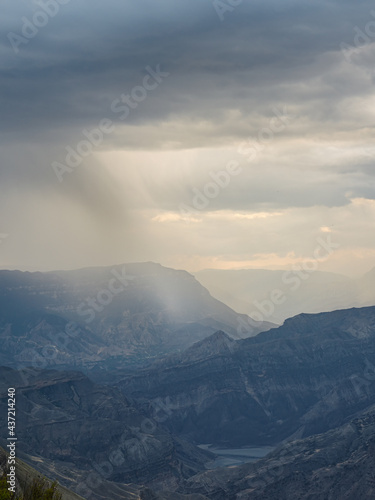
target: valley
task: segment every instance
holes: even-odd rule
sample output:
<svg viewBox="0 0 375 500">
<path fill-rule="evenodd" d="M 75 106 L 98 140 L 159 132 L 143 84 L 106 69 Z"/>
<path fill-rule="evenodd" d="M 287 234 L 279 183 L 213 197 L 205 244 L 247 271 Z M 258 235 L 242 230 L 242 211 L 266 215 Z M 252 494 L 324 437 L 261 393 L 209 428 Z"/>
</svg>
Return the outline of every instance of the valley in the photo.
<svg viewBox="0 0 375 500">
<path fill-rule="evenodd" d="M 366 470 L 372 468 L 365 451 L 372 446 L 372 417 L 375 400 L 375 307 L 352 308 L 314 314 L 301 314 L 286 320 L 281 327 L 266 322 L 264 331 L 253 331 L 244 339 L 236 330 L 236 321 L 248 319 L 216 300 L 188 273 L 166 269 L 150 263 L 127 265 L 132 277 L 119 293 L 107 294 L 120 270 L 106 269 L 48 273 L 0 273 L 2 360 L 0 371 L 0 407 L 5 408 L 8 386 L 15 386 L 17 395 L 18 454 L 25 463 L 86 499 L 136 500 L 232 500 L 264 498 L 293 498 L 294 484 L 299 492 L 316 490 L 309 482 L 318 473 L 320 489 L 315 496 L 323 499 L 327 488 L 336 488 L 330 479 L 340 475 L 336 462 L 340 457 L 354 483 L 347 497 L 340 488 L 334 498 L 354 499 L 358 492 L 372 492 L 372 479 L 360 485 L 355 477 L 357 460 L 364 460 Z M 322 449 L 334 456 L 328 469 Z M 90 304 L 96 319 L 88 321 L 93 313 L 80 315 Z M 0 436 L 7 435 L 3 420 L 0 424 Z M 95 311 L 106 295 L 108 304 Z"/>
<path fill-rule="evenodd" d="M 228 448 L 221 449 L 216 447 L 212 447 L 212 445 L 198 445 L 199 448 L 215 453 L 216 457 L 212 462 L 207 462 L 204 466 L 208 469 L 215 469 L 221 467 L 225 467 L 244 464 L 242 463 L 252 463 L 262 458 L 272 451 L 274 448 L 270 447 L 254 448 L 236 448 L 232 449 Z"/>
</svg>

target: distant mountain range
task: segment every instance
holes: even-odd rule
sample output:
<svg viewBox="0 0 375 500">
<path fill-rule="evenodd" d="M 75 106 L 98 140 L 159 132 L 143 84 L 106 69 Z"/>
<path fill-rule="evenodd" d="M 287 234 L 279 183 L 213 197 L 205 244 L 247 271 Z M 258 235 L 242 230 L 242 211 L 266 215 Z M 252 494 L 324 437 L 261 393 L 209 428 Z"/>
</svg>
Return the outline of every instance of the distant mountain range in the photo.
<svg viewBox="0 0 375 500">
<path fill-rule="evenodd" d="M 319 271 L 306 271 L 298 268 L 294 270 L 259 270 L 255 269 L 233 270 L 219 270 L 209 269 L 195 273 L 195 276 L 202 285 L 208 289 L 213 296 L 238 312 L 249 315 L 257 319 L 261 316 L 266 320 L 280 324 L 286 319 L 301 313 L 313 313 L 324 312 L 353 307 L 361 307 L 375 305 L 375 268 L 357 280 L 339 274 Z"/>
<path fill-rule="evenodd" d="M 221 329 L 234 337 L 239 337 L 238 328 L 240 324 L 247 324 L 247 329 L 241 335 L 250 336 L 272 327 L 272 323 L 249 323 L 249 317 L 237 313 L 216 299 L 189 273 L 166 268 L 152 263 L 45 273 L 36 272 L 0 271 L 0 338 L 2 345 L 0 364 L 17 368 L 22 366 L 76 368 L 88 371 L 93 367 L 107 369 L 127 368 L 141 364 L 163 354 L 183 349 Z"/>
</svg>

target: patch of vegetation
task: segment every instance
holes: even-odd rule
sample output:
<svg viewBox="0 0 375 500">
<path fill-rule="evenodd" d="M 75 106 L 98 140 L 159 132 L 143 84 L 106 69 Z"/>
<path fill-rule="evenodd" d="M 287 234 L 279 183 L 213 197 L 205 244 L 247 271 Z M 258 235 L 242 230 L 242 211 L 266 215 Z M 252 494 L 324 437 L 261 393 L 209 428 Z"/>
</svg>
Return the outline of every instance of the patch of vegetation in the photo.
<svg viewBox="0 0 375 500">
<path fill-rule="evenodd" d="M 0 500 L 16 500 L 16 497 L 12 493 L 8 491 L 8 485 L 5 473 L 0 479 Z"/>
<path fill-rule="evenodd" d="M 46 479 L 41 477 L 35 478 L 29 486 L 25 487 L 24 492 L 21 496 L 17 496 L 16 494 L 9 492 L 7 480 L 4 474 L 0 479 L 0 500 L 62 500 L 62 495 L 58 492 L 57 487 L 57 483 L 55 482 L 52 483 Z"/>
<path fill-rule="evenodd" d="M 12 493 L 8 491 L 8 485 L 5 473 L 0 479 L 0 500 L 16 500 L 16 498 Z"/>
</svg>

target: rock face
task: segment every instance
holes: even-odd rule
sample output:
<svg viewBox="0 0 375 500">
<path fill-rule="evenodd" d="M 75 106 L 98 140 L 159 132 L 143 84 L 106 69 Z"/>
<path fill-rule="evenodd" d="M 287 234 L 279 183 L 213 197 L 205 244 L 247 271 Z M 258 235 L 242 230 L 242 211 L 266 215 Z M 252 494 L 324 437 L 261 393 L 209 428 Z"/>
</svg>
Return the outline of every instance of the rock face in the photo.
<svg viewBox="0 0 375 500">
<path fill-rule="evenodd" d="M 174 489 L 180 480 L 188 477 L 204 469 L 204 463 L 210 458 L 207 453 L 171 435 L 138 411 L 131 404 L 117 389 L 97 385 L 81 374 L 72 372 L 29 370 L 21 372 L 6 368 L 0 368 L 0 383 L 1 405 L 5 412 L 8 387 L 16 387 L 18 451 L 33 456 L 38 456 L 36 465 L 42 462 L 53 464 L 55 471 L 59 471 L 61 482 L 74 476 L 85 477 L 94 471 L 100 480 L 151 485 L 157 489 Z M 3 418 L 0 424 L 0 436 L 6 436 L 6 422 Z M 97 483 L 92 478 L 89 489 L 97 490 L 91 486 Z M 47 473 L 49 469 L 47 465 L 43 472 Z M 83 496 L 84 491 L 76 491 Z"/>
<path fill-rule="evenodd" d="M 286 321 L 282 327 L 262 333 L 253 338 L 235 341 L 221 332 L 193 346 L 183 353 L 169 358 L 122 380 L 119 385 L 126 394 L 132 395 L 148 413 L 161 421 L 166 428 L 197 443 L 209 443 L 228 447 L 276 444 L 292 435 L 301 437 L 325 431 L 342 424 L 346 417 L 375 402 L 375 307 L 309 315 L 303 314 Z"/>
<path fill-rule="evenodd" d="M 233 336 L 238 336 L 237 331 L 240 321 L 248 325 L 246 336 L 253 335 L 273 325 L 267 323 L 251 326 L 246 316 L 240 315 L 214 298 L 187 272 L 165 268 L 157 264 L 147 263 L 109 267 L 47 273 L 35 273 L 12 271 L 0 271 L 0 338 L 2 345 L 0 364 L 17 368 L 31 365 L 42 368 L 57 366 L 68 368 L 88 369 L 92 366 L 113 369 L 122 368 L 147 361 L 159 355 L 185 348 L 221 329 Z"/>
<path fill-rule="evenodd" d="M 323 500 L 356 500 L 360 498 L 375 498 L 375 407 L 372 406 L 347 423 L 334 430 L 304 439 L 285 444 L 257 463 L 205 472 L 187 480 L 182 490 L 204 493 L 212 500 L 308 500 L 312 499 Z"/>
</svg>

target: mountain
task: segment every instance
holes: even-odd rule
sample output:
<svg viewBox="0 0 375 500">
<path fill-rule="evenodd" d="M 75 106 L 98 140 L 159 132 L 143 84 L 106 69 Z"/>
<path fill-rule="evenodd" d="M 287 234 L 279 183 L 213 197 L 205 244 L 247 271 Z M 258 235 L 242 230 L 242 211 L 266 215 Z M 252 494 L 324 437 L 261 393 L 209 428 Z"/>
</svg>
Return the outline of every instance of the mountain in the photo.
<svg viewBox="0 0 375 500">
<path fill-rule="evenodd" d="M 98 487 L 92 488 L 96 478 L 90 479 L 93 473 L 97 476 L 96 483 L 105 480 L 116 484 L 116 489 L 121 487 L 116 483 L 131 483 L 147 485 L 158 490 L 175 489 L 179 481 L 204 469 L 204 463 L 211 459 L 212 455 L 170 434 L 135 408 L 117 389 L 96 384 L 82 374 L 74 372 L 29 369 L 18 371 L 5 367 L 0 367 L 0 405 L 4 416 L 6 411 L 8 386 L 16 388 L 17 420 L 16 428 L 17 442 L 17 453 L 22 453 L 23 458 L 49 477 L 56 477 L 59 482 L 85 496 L 83 488 L 76 490 L 77 485 L 86 485 L 98 495 Z M 6 446 L 7 424 L 4 418 L 0 423 L 0 434 Z"/>
<path fill-rule="evenodd" d="M 301 313 L 311 313 L 326 312 L 355 306 L 358 307 L 375 305 L 375 268 L 360 279 L 353 279 L 339 274 L 319 271 L 306 271 L 298 268 L 294 270 L 270 270 L 254 269 L 232 270 L 219 270 L 209 269 L 198 272 L 194 275 L 202 285 L 207 288 L 214 297 L 241 313 L 250 315 L 256 319 L 262 317 L 266 320 L 281 324 L 286 319 Z M 275 290 L 279 291 L 281 299 L 272 300 Z"/>
<path fill-rule="evenodd" d="M 358 414 L 348 422 L 335 429 L 322 434 L 284 444 L 265 458 L 256 463 L 204 472 L 188 479 L 180 490 L 184 491 L 204 493 L 210 500 L 311 500 L 356 500 L 360 498 L 375 498 L 375 405 Z"/>
<path fill-rule="evenodd" d="M 163 369 L 168 366 L 182 365 L 191 364 L 202 361 L 215 356 L 219 356 L 233 353 L 238 347 L 237 341 L 222 331 L 218 331 L 210 336 L 194 344 L 186 350 L 178 353 L 172 354 L 155 361 L 150 367 L 153 369 L 160 367 Z"/>
<path fill-rule="evenodd" d="M 247 324 L 247 329 L 241 335 L 254 335 L 273 326 L 269 323 L 249 323 L 249 317 L 237 313 L 211 296 L 207 290 L 187 272 L 170 269 L 151 263 L 121 266 L 43 273 L 38 272 L 0 271 L 0 337 L 2 345 L 0 364 L 17 368 L 31 366 L 43 368 L 56 366 L 88 370 L 92 367 L 107 369 L 124 368 L 147 362 L 159 355 L 185 348 L 221 329 L 238 338 L 238 329 L 241 322 Z"/>
<path fill-rule="evenodd" d="M 303 437 L 322 432 L 342 424 L 345 418 L 375 402 L 375 306 L 309 315 L 303 314 L 287 320 L 283 326 L 244 340 L 234 340 L 222 333 L 218 333 L 181 353 L 170 357 L 123 379 L 118 386 L 127 394 L 135 398 L 140 406 L 172 432 L 200 444 L 212 444 L 230 447 L 274 445 L 291 436 Z"/>
</svg>

